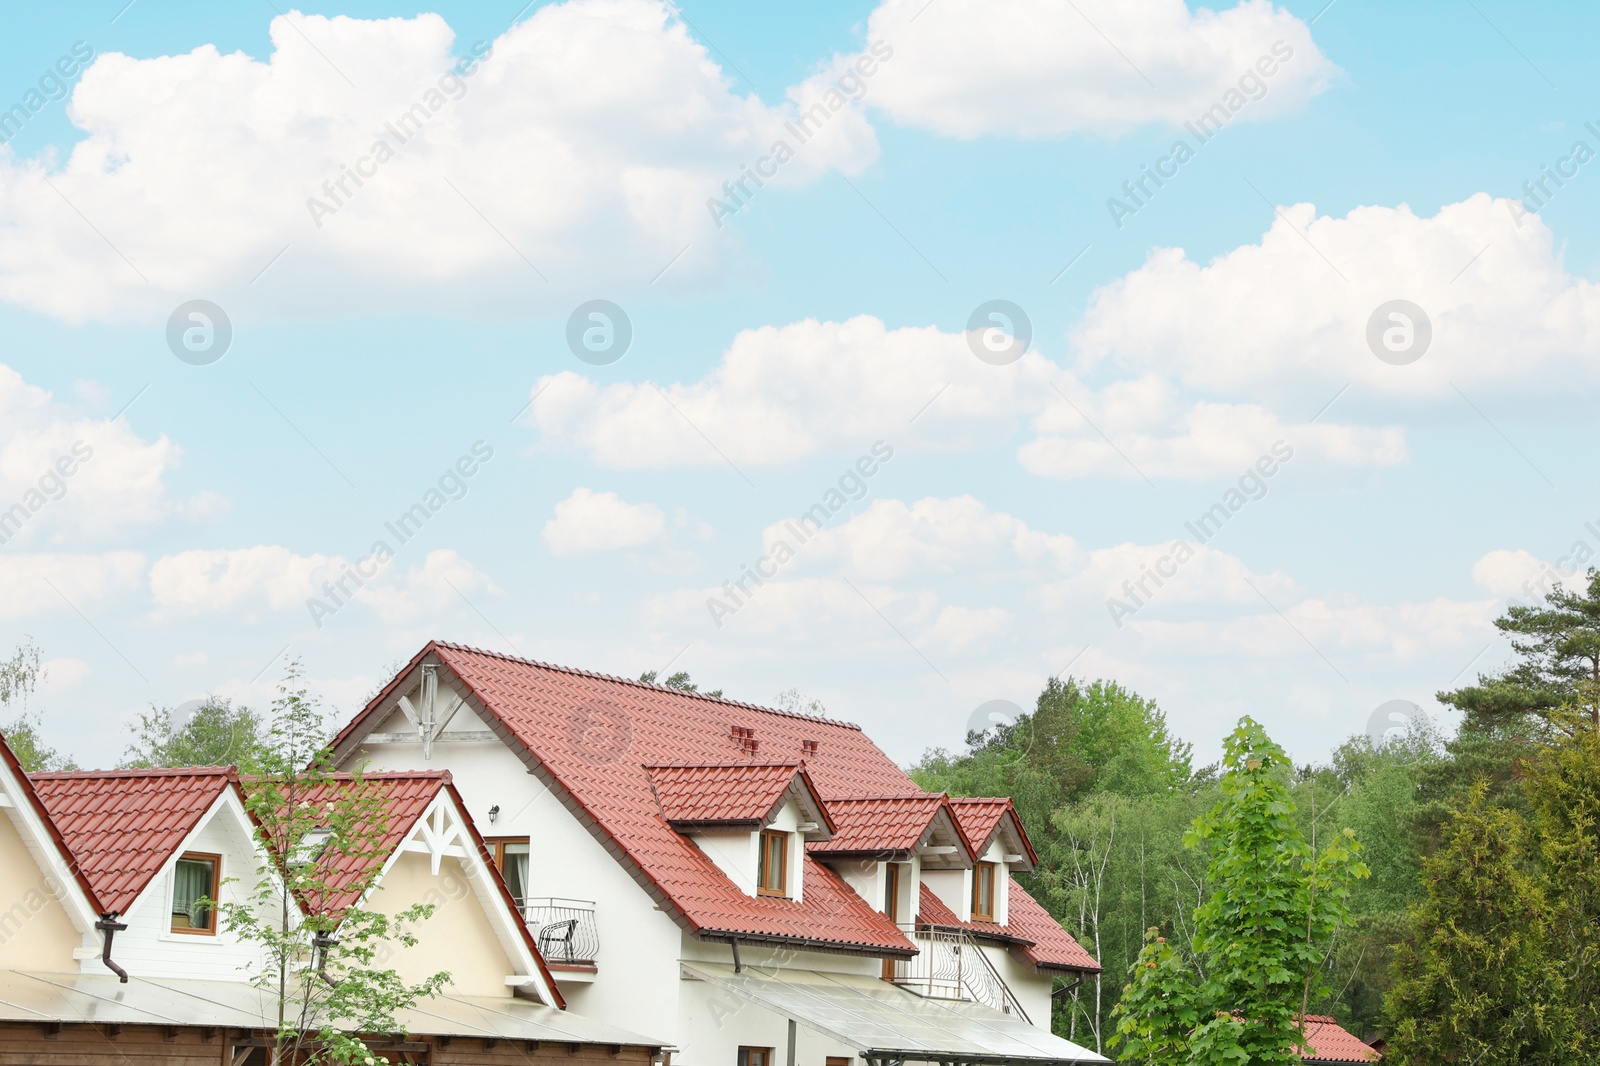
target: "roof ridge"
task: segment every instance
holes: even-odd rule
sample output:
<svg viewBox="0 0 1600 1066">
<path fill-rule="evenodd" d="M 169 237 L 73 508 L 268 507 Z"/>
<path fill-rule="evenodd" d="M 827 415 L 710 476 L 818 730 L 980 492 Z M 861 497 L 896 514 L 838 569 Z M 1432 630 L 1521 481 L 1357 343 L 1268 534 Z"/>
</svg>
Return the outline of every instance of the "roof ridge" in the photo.
<svg viewBox="0 0 1600 1066">
<path fill-rule="evenodd" d="M 429 643 L 451 650 L 484 656 L 518 664 L 594 679 L 617 683 L 656 692 L 662 692 L 700 699 L 717 704 L 732 706 L 783 717 L 862 732 L 862 727 L 857 723 L 764 706 L 690 690 L 679 689 L 629 678 L 521 657 L 442 640 L 434 640 Z"/>
<path fill-rule="evenodd" d="M 202 776 L 234 776 L 238 768 L 230 766 L 198 766 L 200 767 L 125 768 L 102 770 L 46 771 L 29 773 L 25 775 L 32 781 L 86 780 L 112 778 Z"/>
<path fill-rule="evenodd" d="M 645 770 L 667 769 L 802 769 L 805 765 L 803 760 L 777 762 L 735 762 L 713 763 L 659 763 L 639 764 Z"/>
<path fill-rule="evenodd" d="M 843 796 L 831 798 L 828 803 L 853 802 L 878 802 L 908 800 L 949 800 L 948 794 L 942 792 L 936 793 L 923 791 L 916 793 L 890 794 L 855 796 Z"/>
</svg>

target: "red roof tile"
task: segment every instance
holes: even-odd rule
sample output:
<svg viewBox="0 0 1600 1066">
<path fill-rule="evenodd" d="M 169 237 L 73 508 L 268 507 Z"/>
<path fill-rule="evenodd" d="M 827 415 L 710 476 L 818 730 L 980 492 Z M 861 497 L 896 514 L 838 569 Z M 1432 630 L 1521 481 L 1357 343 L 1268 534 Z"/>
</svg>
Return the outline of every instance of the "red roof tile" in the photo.
<svg viewBox="0 0 1600 1066">
<path fill-rule="evenodd" d="M 1003 926 L 991 922 L 962 921 L 924 883 L 921 888 L 917 921 L 921 925 L 962 928 L 982 939 L 1008 944 L 1039 969 L 1094 973 L 1102 972 L 1099 963 L 1019 884 L 1013 879 L 1009 886 L 1007 923 Z"/>
<path fill-rule="evenodd" d="M 975 857 L 981 857 L 1004 820 L 1008 818 L 1020 841 L 1031 866 L 1037 863 L 1037 857 L 1010 797 L 993 798 L 951 798 L 950 803 L 954 816 L 971 843 Z"/>
<path fill-rule="evenodd" d="M 22 795 L 49 836 L 51 843 L 73 875 L 90 906 L 97 914 L 109 913 L 100 904 L 91 883 L 75 860 L 60 831 L 51 818 L 35 787 L 6 741 L 4 736 L 0 733 L 0 763 L 6 767 L 9 777 L 15 780 Z"/>
<path fill-rule="evenodd" d="M 420 817 L 451 780 L 447 771 L 372 773 L 359 775 L 339 774 L 306 790 L 300 802 L 318 807 L 342 801 L 374 802 L 382 820 L 363 824 L 356 829 L 364 839 L 365 854 L 349 855 L 333 849 L 319 865 L 318 876 L 331 890 L 325 894 L 302 895 L 302 903 L 310 912 L 337 915 L 358 901 L 365 879 L 387 861 L 397 847 L 410 835 Z M 242 785 L 248 794 L 252 788 L 252 782 L 246 778 Z"/>
<path fill-rule="evenodd" d="M 102 913 L 124 914 L 223 793 L 233 786 L 237 779 L 230 768 L 186 768 L 171 770 L 88 771 L 30 774 L 35 790 L 89 886 Z"/>
<path fill-rule="evenodd" d="M 649 780 L 667 821 L 679 826 L 717 824 L 758 826 L 766 823 L 779 807 L 802 768 L 798 763 L 782 764 L 739 764 L 646 766 Z"/>
<path fill-rule="evenodd" d="M 1332 1017 L 1307 1015 L 1305 1019 L 1308 1050 L 1297 1048 L 1305 1062 L 1336 1064 L 1369 1063 L 1379 1061 L 1382 1057 L 1377 1051 L 1343 1028 Z"/>
<path fill-rule="evenodd" d="M 809 845 L 810 853 L 823 855 L 888 853 L 895 855 L 907 854 L 916 848 L 927 834 L 940 810 L 946 807 L 944 794 L 921 794 L 828 800 L 828 809 L 839 829 L 830 842 Z"/>
<path fill-rule="evenodd" d="M 775 938 L 880 954 L 910 955 L 914 949 L 899 930 L 829 869 L 808 855 L 804 865 L 803 900 L 747 896 L 689 839 L 671 827 L 652 791 L 649 766 L 671 762 L 771 764 L 775 758 L 804 758 L 809 777 L 821 798 L 920 793 L 920 789 L 854 725 L 652 685 L 526 661 L 445 643 L 431 643 L 412 662 L 434 656 L 464 684 L 470 702 L 490 726 L 526 752 L 536 771 L 557 785 L 569 807 L 692 932 L 718 937 Z M 339 746 L 391 695 L 388 687 L 334 741 Z"/>
</svg>

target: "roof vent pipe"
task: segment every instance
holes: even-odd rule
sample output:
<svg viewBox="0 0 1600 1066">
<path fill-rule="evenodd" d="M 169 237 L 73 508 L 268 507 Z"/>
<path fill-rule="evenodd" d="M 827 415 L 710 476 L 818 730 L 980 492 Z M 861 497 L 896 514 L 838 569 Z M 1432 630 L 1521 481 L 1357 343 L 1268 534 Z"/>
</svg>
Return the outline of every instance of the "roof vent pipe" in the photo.
<svg viewBox="0 0 1600 1066">
<path fill-rule="evenodd" d="M 96 922 L 95 928 L 103 933 L 103 949 L 101 958 L 104 965 L 119 977 L 120 983 L 126 983 L 130 980 L 128 973 L 111 959 L 111 955 L 114 933 L 127 930 L 127 924 L 116 921 L 117 915 L 109 912 Z"/>
</svg>

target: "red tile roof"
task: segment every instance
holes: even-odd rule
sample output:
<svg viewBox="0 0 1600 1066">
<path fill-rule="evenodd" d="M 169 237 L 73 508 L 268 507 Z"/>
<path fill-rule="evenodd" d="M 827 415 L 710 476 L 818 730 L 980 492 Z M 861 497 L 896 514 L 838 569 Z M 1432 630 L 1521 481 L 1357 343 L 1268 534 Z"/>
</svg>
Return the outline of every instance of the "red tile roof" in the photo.
<svg viewBox="0 0 1600 1066">
<path fill-rule="evenodd" d="M 928 795 L 853 724 L 506 656 L 453 644 L 432 641 L 333 740 L 340 760 L 359 747 L 359 736 L 379 725 L 396 690 L 425 661 L 437 661 L 459 681 L 469 705 L 528 765 L 660 903 L 693 934 L 719 939 L 777 940 L 876 955 L 910 955 L 915 950 L 900 931 L 837 875 L 808 851 L 804 866 L 803 901 L 746 895 L 689 838 L 672 828 L 652 787 L 651 767 L 669 763 L 761 766 L 790 759 L 803 760 L 809 780 L 831 812 L 860 797 L 912 797 L 926 806 Z M 1033 961 L 1044 967 L 1099 969 L 1091 958 L 1028 896 L 1013 884 L 1014 914 L 1031 923 L 1026 935 L 1042 945 Z"/>
<path fill-rule="evenodd" d="M 799 763 L 780 764 L 735 764 L 646 766 L 649 780 L 667 821 L 679 828 L 696 825 L 747 825 L 754 827 L 766 824 L 776 812 L 798 775 L 807 789 L 812 787 Z"/>
<path fill-rule="evenodd" d="M 919 792 L 918 787 L 853 725 L 673 689 L 521 660 L 450 644 L 431 643 L 412 662 L 434 656 L 464 684 L 471 706 L 548 780 L 572 810 L 691 932 L 716 938 L 779 939 L 883 955 L 911 955 L 915 950 L 900 931 L 827 867 L 808 856 L 803 867 L 803 900 L 747 896 L 691 841 L 670 826 L 651 788 L 648 766 L 672 762 L 765 764 L 784 757 L 804 758 L 809 777 L 822 798 Z M 334 741 L 339 746 L 392 694 L 387 688 Z"/>
<path fill-rule="evenodd" d="M 373 773 L 358 775 L 338 774 L 309 788 L 299 801 L 318 808 L 338 802 L 371 803 L 379 818 L 357 826 L 357 835 L 363 838 L 363 854 L 349 855 L 332 848 L 318 865 L 317 878 L 330 889 L 324 894 L 301 894 L 302 904 L 313 913 L 337 915 L 357 902 L 371 874 L 377 872 L 414 829 L 417 821 L 451 780 L 447 771 Z M 242 784 L 247 794 L 252 791 L 252 782 L 246 778 Z"/>
<path fill-rule="evenodd" d="M 35 787 L 6 741 L 4 736 L 0 733 L 0 763 L 6 767 L 9 777 L 15 780 L 24 800 L 34 812 L 66 866 L 70 869 L 79 887 L 92 909 L 97 913 L 103 915 L 109 912 L 100 905 L 92 884 L 74 858 L 60 831 L 51 818 Z"/>
<path fill-rule="evenodd" d="M 101 913 L 124 914 L 221 796 L 237 782 L 230 768 L 186 768 L 170 770 L 82 771 L 29 775 L 35 790 L 84 878 Z"/>
<path fill-rule="evenodd" d="M 1305 1062 L 1333 1064 L 1371 1063 L 1379 1061 L 1382 1057 L 1377 1051 L 1343 1028 L 1332 1017 L 1307 1015 L 1305 1019 L 1308 1050 L 1297 1048 Z"/>
<path fill-rule="evenodd" d="M 966 837 L 970 840 L 974 856 L 980 859 L 1004 820 L 1009 817 L 1031 865 L 1037 864 L 1037 858 L 1010 798 L 951 798 L 950 803 L 953 814 Z"/>
<path fill-rule="evenodd" d="M 828 799 L 828 809 L 839 829 L 830 842 L 809 845 L 808 849 L 812 854 L 837 855 L 883 854 L 896 857 L 908 854 L 919 845 L 930 830 L 938 813 L 947 807 L 944 794 L 918 794 L 852 799 Z"/>
<path fill-rule="evenodd" d="M 960 920 L 924 883 L 921 888 L 917 921 L 921 925 L 964 928 L 978 938 L 1009 945 L 1039 969 L 1089 973 L 1101 973 L 1100 964 L 1020 885 L 1013 879 L 1009 887 L 1007 923 L 1003 926 L 988 922 Z"/>
</svg>

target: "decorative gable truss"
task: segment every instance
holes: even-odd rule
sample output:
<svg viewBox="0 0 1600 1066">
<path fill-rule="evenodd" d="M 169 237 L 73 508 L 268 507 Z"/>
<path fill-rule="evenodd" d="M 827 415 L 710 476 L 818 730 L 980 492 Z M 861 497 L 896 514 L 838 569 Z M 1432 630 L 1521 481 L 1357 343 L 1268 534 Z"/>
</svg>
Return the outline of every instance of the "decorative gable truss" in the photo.
<svg viewBox="0 0 1600 1066">
<path fill-rule="evenodd" d="M 517 973 L 505 976 L 505 984 L 513 989 L 515 995 L 561 1009 L 565 1005 L 498 870 L 489 861 L 481 837 L 459 804 L 453 788 L 442 788 L 384 864 L 384 869 L 373 885 L 373 891 L 381 890 L 385 878 L 404 854 L 427 856 L 433 877 L 439 877 L 446 857 L 458 861 L 477 905 L 481 907 L 506 955 L 515 965 Z"/>
<path fill-rule="evenodd" d="M 456 688 L 447 684 L 441 693 L 437 663 L 424 663 L 418 671 L 418 684 L 394 697 L 393 712 L 387 718 L 388 731 L 369 733 L 363 739 L 363 744 L 421 744 L 424 761 L 431 760 L 435 742 L 491 742 L 499 739 L 491 730 L 470 728 L 447 730 L 462 709 L 468 706 Z M 402 721 L 410 727 L 405 732 L 393 731 Z"/>
</svg>

